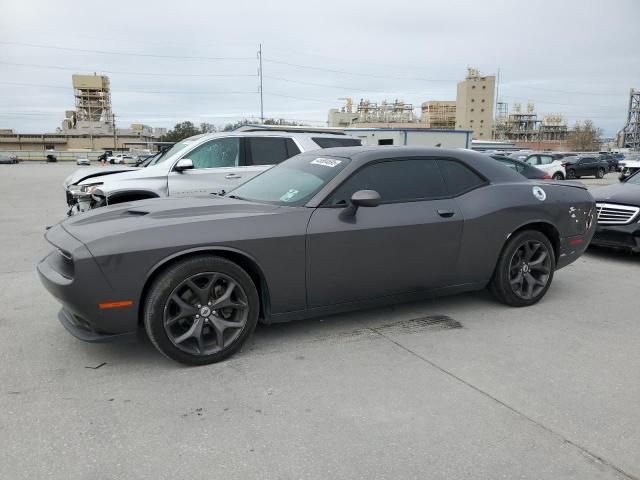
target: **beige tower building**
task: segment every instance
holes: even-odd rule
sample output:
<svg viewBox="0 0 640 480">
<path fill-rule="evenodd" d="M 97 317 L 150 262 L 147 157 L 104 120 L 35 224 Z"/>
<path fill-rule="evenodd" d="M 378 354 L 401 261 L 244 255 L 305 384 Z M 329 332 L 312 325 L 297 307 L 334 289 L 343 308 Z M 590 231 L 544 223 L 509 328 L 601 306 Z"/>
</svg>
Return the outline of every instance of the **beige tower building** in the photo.
<svg viewBox="0 0 640 480">
<path fill-rule="evenodd" d="M 494 112 L 496 76 L 481 76 L 477 69 L 469 68 L 466 79 L 457 84 L 456 113 L 456 127 L 459 129 L 466 129 L 474 131 L 471 138 L 481 140 L 489 140 L 492 136 L 492 127 Z"/>
</svg>

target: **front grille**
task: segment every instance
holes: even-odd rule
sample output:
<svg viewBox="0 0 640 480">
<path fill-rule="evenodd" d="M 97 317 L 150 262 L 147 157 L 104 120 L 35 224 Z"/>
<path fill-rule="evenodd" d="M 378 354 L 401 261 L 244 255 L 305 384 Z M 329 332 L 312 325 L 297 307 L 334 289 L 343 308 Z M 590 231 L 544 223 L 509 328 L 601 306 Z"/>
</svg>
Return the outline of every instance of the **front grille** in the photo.
<svg viewBox="0 0 640 480">
<path fill-rule="evenodd" d="M 596 203 L 596 207 L 598 216 L 598 224 L 622 225 L 631 223 L 637 215 L 640 210 L 640 207 L 625 205 L 602 203 Z"/>
</svg>

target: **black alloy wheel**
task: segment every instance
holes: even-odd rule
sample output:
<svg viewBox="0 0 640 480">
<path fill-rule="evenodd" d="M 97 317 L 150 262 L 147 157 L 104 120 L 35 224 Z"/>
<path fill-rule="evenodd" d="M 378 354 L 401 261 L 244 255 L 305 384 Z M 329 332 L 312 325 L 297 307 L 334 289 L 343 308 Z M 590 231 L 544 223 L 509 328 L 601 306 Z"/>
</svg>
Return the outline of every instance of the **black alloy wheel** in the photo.
<svg viewBox="0 0 640 480">
<path fill-rule="evenodd" d="M 525 300 L 530 300 L 536 297 L 545 288 L 550 277 L 551 261 L 550 253 L 542 242 L 528 239 L 523 242 L 515 251 L 512 257 L 509 268 L 509 278 L 511 287 L 514 293 L 519 297 Z"/>
<path fill-rule="evenodd" d="M 220 361 L 237 351 L 254 330 L 258 317 L 259 303 L 257 290 L 250 276 L 236 264 L 223 258 L 210 256 L 200 256 L 187 259 L 174 265 L 158 277 L 152 286 L 145 302 L 145 327 L 150 339 L 156 348 L 167 357 L 186 364 L 199 365 Z"/>
<path fill-rule="evenodd" d="M 599 168 L 597 172 L 597 178 L 601 179 L 604 178 L 605 174 L 605 170 L 603 168 Z"/>
<path fill-rule="evenodd" d="M 568 169 L 567 172 L 567 178 L 570 179 L 575 179 L 576 177 L 576 173 L 574 169 Z"/>
<path fill-rule="evenodd" d="M 543 298 L 551 284 L 555 268 L 555 253 L 548 237 L 540 231 L 534 230 L 525 230 L 511 236 L 505 245 L 497 263 L 493 276 L 489 284 L 489 291 L 501 302 L 511 306 L 521 307 L 531 305 Z"/>
</svg>

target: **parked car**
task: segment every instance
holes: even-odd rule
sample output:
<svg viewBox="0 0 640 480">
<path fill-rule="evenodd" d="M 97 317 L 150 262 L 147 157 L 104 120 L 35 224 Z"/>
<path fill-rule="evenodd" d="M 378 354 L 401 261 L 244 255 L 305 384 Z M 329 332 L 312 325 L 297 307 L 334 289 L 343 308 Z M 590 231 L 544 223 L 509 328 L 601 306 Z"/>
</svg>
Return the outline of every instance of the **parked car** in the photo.
<svg viewBox="0 0 640 480">
<path fill-rule="evenodd" d="M 135 160 L 133 156 L 128 154 L 115 154 L 117 155 L 108 157 L 107 161 L 111 164 L 131 164 L 131 165 L 135 164 Z"/>
<path fill-rule="evenodd" d="M 142 323 L 155 348 L 170 358 L 189 364 L 205 364 L 221 360 L 241 348 L 260 319 L 267 324 L 488 287 L 499 302 L 520 308 L 540 301 L 550 287 L 555 271 L 575 261 L 588 245 L 596 226 L 594 200 L 584 185 L 530 181 L 487 156 L 471 151 L 410 147 L 349 147 L 307 152 L 286 160 L 222 196 L 152 199 L 116 205 L 70 218 L 48 230 L 45 237 L 55 248 L 37 267 L 43 284 L 63 305 L 59 319 L 72 334 L 86 341 L 107 341 L 134 335 Z"/>
<path fill-rule="evenodd" d="M 0 152 L 0 164 L 16 164 L 19 162 L 16 155 L 4 153 Z"/>
<path fill-rule="evenodd" d="M 566 173 L 561 159 L 556 158 L 557 155 L 550 152 L 543 152 L 539 153 L 529 153 L 525 154 L 517 153 L 512 155 L 511 157 L 525 162 L 547 173 L 553 180 L 562 180 L 566 178 Z"/>
<path fill-rule="evenodd" d="M 622 180 L 633 175 L 640 170 L 640 156 L 629 156 L 627 159 L 627 157 L 622 161 L 619 162 L 619 166 L 621 173 L 618 179 Z"/>
<path fill-rule="evenodd" d="M 521 174 L 526 178 L 534 180 L 549 180 L 553 178 L 547 173 L 529 164 L 513 158 L 509 158 L 501 155 L 491 155 L 490 157 L 499 162 L 503 165 Z"/>
<path fill-rule="evenodd" d="M 293 132 L 260 130 L 198 135 L 179 142 L 144 168 L 99 169 L 90 171 L 76 171 L 65 180 L 64 185 L 67 192 L 67 203 L 71 214 L 106 205 L 148 198 L 171 196 L 189 196 L 228 191 L 274 165 L 301 152 L 340 145 L 360 145 L 361 140 L 342 134 L 332 134 L 298 131 Z"/>
<path fill-rule="evenodd" d="M 608 170 L 609 172 L 613 172 L 617 170 L 619 165 L 619 160 L 612 154 L 608 152 L 600 152 L 597 157 L 601 160 L 605 160 L 608 164 Z"/>
<path fill-rule="evenodd" d="M 631 177 L 624 178 L 620 183 L 599 188 L 593 190 L 593 194 L 596 200 L 596 206 L 598 217 L 598 225 L 592 241 L 592 245 L 620 248 L 640 253 L 640 172 L 636 171 Z"/>
<path fill-rule="evenodd" d="M 90 162 L 87 154 L 79 154 L 76 158 L 76 164 L 80 166 L 81 165 L 90 165 Z"/>
<path fill-rule="evenodd" d="M 607 160 L 602 160 L 593 155 L 580 155 L 578 156 L 569 156 L 564 158 L 563 160 L 566 171 L 566 178 L 573 179 L 580 178 L 586 176 L 593 176 L 597 178 L 603 178 L 608 171 L 609 167 Z"/>
</svg>

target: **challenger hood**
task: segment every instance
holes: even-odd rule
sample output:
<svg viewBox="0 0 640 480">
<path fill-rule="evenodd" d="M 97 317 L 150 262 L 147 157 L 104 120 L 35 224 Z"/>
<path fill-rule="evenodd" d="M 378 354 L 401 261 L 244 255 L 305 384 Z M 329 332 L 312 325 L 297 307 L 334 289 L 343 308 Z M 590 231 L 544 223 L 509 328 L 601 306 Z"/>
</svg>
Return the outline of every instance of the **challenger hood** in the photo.
<svg viewBox="0 0 640 480">
<path fill-rule="evenodd" d="M 139 170 L 139 167 L 122 166 L 107 166 L 103 167 L 85 168 L 80 168 L 75 171 L 65 179 L 63 184 L 66 189 L 70 185 L 74 185 L 85 180 L 93 178 L 97 178 L 96 181 L 100 181 L 99 177 L 130 171 L 135 171 Z"/>
<path fill-rule="evenodd" d="M 132 237 L 143 238 L 148 235 L 147 242 L 154 234 L 165 233 L 170 230 L 188 235 L 190 229 L 215 228 L 204 225 L 214 221 L 217 226 L 223 221 L 246 224 L 250 223 L 252 217 L 275 214 L 280 208 L 279 206 L 218 197 L 212 195 L 205 197 L 179 198 L 166 197 L 115 205 L 101 208 L 71 217 L 62 222 L 62 227 L 75 238 L 86 244 L 93 242 L 111 239 L 115 241 L 115 237 Z M 141 232 L 145 235 L 133 235 Z"/>
<path fill-rule="evenodd" d="M 600 188 L 594 189 L 593 188 L 592 193 L 596 201 L 636 206 L 640 206 L 640 185 L 625 182 L 623 183 L 615 184 Z"/>
</svg>

